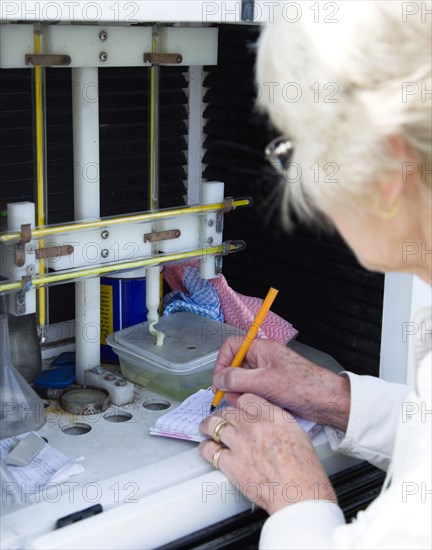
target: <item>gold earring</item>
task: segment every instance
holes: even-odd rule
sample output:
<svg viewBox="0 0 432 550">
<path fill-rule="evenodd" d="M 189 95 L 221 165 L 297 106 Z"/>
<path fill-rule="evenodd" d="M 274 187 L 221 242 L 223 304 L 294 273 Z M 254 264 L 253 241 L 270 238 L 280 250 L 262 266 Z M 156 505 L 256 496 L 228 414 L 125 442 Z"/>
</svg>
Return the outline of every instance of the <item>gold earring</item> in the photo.
<svg viewBox="0 0 432 550">
<path fill-rule="evenodd" d="M 395 200 L 392 204 L 389 210 L 383 210 L 382 206 L 377 204 L 379 203 L 375 197 L 374 206 L 374 211 L 377 216 L 384 220 L 389 220 L 395 217 L 399 210 L 400 205 L 399 200 L 400 199 L 395 199 Z"/>
</svg>

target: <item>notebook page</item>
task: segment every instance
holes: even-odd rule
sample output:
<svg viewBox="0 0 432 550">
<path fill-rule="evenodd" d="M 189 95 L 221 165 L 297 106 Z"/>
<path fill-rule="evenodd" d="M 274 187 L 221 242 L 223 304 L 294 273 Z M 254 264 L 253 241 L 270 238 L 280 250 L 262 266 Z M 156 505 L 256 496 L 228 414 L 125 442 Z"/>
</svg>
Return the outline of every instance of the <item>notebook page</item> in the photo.
<svg viewBox="0 0 432 550">
<path fill-rule="evenodd" d="M 155 435 L 199 442 L 207 439 L 199 432 L 199 424 L 203 420 L 210 414 L 210 408 L 214 395 L 211 390 L 204 390 L 202 389 L 197 392 L 185 400 L 181 405 L 169 412 L 159 417 L 152 428 L 150 428 L 150 434 Z M 311 421 L 306 420 L 293 415 L 294 418 L 311 437 L 319 431 L 321 426 Z M 224 402 L 217 408 L 219 410 L 227 406 Z"/>
<path fill-rule="evenodd" d="M 210 414 L 210 408 L 214 395 L 212 391 L 202 389 L 197 392 L 188 398 L 179 406 L 166 414 L 159 417 L 154 426 L 150 428 L 150 434 L 188 440 L 200 442 L 207 438 L 199 432 L 199 423 L 203 420 Z"/>
</svg>

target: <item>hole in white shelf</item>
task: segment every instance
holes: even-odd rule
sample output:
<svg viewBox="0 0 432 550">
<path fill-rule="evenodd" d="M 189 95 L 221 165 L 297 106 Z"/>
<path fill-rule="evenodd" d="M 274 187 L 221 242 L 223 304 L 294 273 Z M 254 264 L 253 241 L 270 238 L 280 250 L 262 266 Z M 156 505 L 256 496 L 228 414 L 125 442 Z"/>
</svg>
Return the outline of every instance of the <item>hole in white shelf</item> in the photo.
<svg viewBox="0 0 432 550">
<path fill-rule="evenodd" d="M 73 424 L 67 424 L 61 427 L 62 432 L 68 435 L 82 435 L 87 433 L 91 430 L 91 426 L 85 423 L 77 423 Z"/>
<path fill-rule="evenodd" d="M 126 411 L 118 410 L 120 411 L 113 411 L 105 413 L 104 418 L 106 420 L 110 422 L 117 423 L 119 423 L 126 422 L 131 419 L 133 415 L 130 413 Z"/>
<path fill-rule="evenodd" d="M 143 407 L 149 410 L 156 411 L 164 410 L 170 407 L 171 405 L 170 401 L 159 399 L 151 399 L 149 400 L 148 400 L 143 403 Z"/>
</svg>

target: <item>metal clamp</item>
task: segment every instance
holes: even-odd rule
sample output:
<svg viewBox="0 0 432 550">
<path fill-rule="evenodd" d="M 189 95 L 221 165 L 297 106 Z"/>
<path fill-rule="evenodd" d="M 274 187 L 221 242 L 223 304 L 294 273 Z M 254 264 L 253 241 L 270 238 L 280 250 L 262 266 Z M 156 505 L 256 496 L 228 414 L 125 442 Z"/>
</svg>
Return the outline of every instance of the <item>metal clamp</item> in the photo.
<svg viewBox="0 0 432 550">
<path fill-rule="evenodd" d="M 144 243 L 151 242 L 151 243 L 155 242 L 174 239 L 178 239 L 181 235 L 181 231 L 178 229 L 172 229 L 174 230 L 169 230 L 157 232 L 148 233 L 144 234 Z"/>
<path fill-rule="evenodd" d="M 30 65 L 37 66 L 35 65 L 44 66 L 67 66 L 71 64 L 71 57 L 66 54 L 25 54 L 25 64 Z"/>
<path fill-rule="evenodd" d="M 71 245 L 65 245 L 63 246 L 52 246 L 44 248 L 40 248 L 36 250 L 35 254 L 37 260 L 44 260 L 63 256 L 72 255 L 74 251 L 74 247 Z"/>
<path fill-rule="evenodd" d="M 217 233 L 221 233 L 223 232 L 224 222 L 224 216 L 222 212 L 218 212 L 216 216 L 216 231 Z"/>
<path fill-rule="evenodd" d="M 183 55 L 176 53 L 159 53 L 146 52 L 144 55 L 144 62 L 154 64 L 180 64 L 183 60 Z"/>
<path fill-rule="evenodd" d="M 25 245 L 31 241 L 32 232 L 31 231 L 31 224 L 22 224 L 21 227 L 21 241 L 15 244 L 14 248 L 15 256 L 15 265 L 18 267 L 24 267 L 26 260 L 26 249 Z"/>
<path fill-rule="evenodd" d="M 16 301 L 15 299 L 16 307 L 16 311 L 17 315 L 22 315 L 26 313 L 26 299 L 25 295 L 32 287 L 32 281 L 31 277 L 23 276 L 22 279 L 22 289 L 16 293 Z"/>
<path fill-rule="evenodd" d="M 23 243 L 28 243 L 30 242 L 32 237 L 31 224 L 25 224 L 21 225 L 21 239 Z"/>
<path fill-rule="evenodd" d="M 222 256 L 226 256 L 232 253 L 240 252 L 245 250 L 246 246 L 246 243 L 242 240 L 230 240 L 228 241 L 224 241 L 223 244 Z"/>
</svg>

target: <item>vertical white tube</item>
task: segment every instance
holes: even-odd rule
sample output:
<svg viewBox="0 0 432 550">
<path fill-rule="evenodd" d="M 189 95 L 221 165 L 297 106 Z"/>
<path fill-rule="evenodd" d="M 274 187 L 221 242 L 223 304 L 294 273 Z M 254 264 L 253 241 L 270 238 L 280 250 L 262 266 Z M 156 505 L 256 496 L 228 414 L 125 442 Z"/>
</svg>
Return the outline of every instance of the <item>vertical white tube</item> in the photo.
<svg viewBox="0 0 432 550">
<path fill-rule="evenodd" d="M 153 266 L 146 269 L 146 296 L 147 318 L 149 331 L 156 339 L 156 345 L 161 346 L 163 343 L 165 337 L 164 333 L 155 329 L 154 326 L 159 322 L 159 312 L 158 312 L 160 301 L 160 280 L 161 266 Z"/>
<path fill-rule="evenodd" d="M 76 220 L 100 217 L 100 172 L 99 149 L 99 101 L 98 68 L 74 68 L 72 72 L 73 126 L 74 170 L 74 204 Z M 75 283 L 76 329 L 76 376 L 78 384 L 85 384 L 85 371 L 100 365 L 100 281 L 98 277 L 87 281 Z"/>
<path fill-rule="evenodd" d="M 201 196 L 202 168 L 203 148 L 202 149 L 203 137 L 203 91 L 204 71 L 203 66 L 189 66 L 189 97 L 188 152 L 188 165 L 187 170 L 188 174 L 187 187 L 187 204 L 191 205 L 196 204 L 200 204 Z"/>
</svg>

